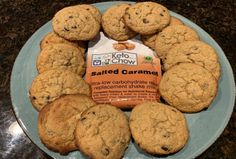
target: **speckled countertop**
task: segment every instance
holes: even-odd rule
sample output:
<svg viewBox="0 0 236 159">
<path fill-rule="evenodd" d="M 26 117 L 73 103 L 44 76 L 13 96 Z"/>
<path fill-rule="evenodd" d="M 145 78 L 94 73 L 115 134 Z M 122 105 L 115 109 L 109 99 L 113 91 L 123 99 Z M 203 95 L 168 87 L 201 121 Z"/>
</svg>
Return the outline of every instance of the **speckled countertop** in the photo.
<svg viewBox="0 0 236 159">
<path fill-rule="evenodd" d="M 39 28 L 53 17 L 54 13 L 65 6 L 77 4 L 83 2 L 76 0 L 69 0 L 65 1 L 59 0 L 0 0 L 0 158 L 8 159 L 15 158 L 31 158 L 50 158 L 36 147 L 23 132 L 16 120 L 12 107 L 10 96 L 10 77 L 13 64 L 21 48 L 30 36 Z M 213 37 L 223 49 L 233 69 L 235 78 L 236 72 L 236 0 L 217 0 L 213 1 L 197 0 L 160 0 L 158 2 L 164 5 L 169 9 L 182 15 L 193 21 L 201 27 Z M 236 158 L 236 110 L 235 107 L 229 123 L 224 131 L 217 141 L 201 155 L 197 158 L 217 159 L 219 158 L 226 159 L 231 159 Z M 98 1 L 87 0 L 82 3 L 89 3 L 102 2 Z"/>
</svg>

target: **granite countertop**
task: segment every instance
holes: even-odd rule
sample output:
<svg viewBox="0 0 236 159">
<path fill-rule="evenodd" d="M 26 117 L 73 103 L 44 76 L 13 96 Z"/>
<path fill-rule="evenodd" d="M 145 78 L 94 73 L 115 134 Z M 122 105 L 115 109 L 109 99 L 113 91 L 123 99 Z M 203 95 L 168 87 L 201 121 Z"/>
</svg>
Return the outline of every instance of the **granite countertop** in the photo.
<svg viewBox="0 0 236 159">
<path fill-rule="evenodd" d="M 29 37 L 40 27 L 51 19 L 55 13 L 57 11 L 66 6 L 81 3 L 83 1 L 73 0 L 64 1 L 60 0 L 2 0 L 0 2 L 0 113 L 0 158 L 6 159 L 17 158 L 50 158 L 33 144 L 30 140 L 24 133 L 18 124 L 12 108 L 12 104 L 10 98 L 10 77 L 13 64 L 20 50 Z M 197 0 L 194 1 L 190 0 L 160 0 L 158 2 L 166 6 L 167 8 L 184 16 L 196 23 L 212 36 L 223 49 L 233 69 L 235 78 L 236 72 L 236 7 L 236 2 L 233 0 L 217 0 L 213 1 Z M 218 158 L 227 159 L 231 159 L 236 158 L 236 109 L 234 106 L 234 111 L 226 128 L 217 141 L 202 154 L 197 158 L 210 158 L 214 159 Z M 89 3 L 102 2 L 98 1 L 87 0 L 82 3 Z"/>
</svg>

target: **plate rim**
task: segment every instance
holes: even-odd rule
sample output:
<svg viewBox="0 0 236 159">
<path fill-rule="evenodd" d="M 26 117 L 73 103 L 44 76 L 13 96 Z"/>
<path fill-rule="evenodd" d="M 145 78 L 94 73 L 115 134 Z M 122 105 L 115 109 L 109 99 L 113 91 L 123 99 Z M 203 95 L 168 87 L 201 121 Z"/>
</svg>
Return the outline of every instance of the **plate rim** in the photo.
<svg viewBox="0 0 236 159">
<path fill-rule="evenodd" d="M 227 115 L 225 116 L 223 124 L 222 124 L 218 127 L 216 132 L 214 134 L 208 141 L 203 144 L 203 146 L 193 153 L 192 156 L 194 158 L 200 155 L 210 147 L 220 136 L 227 126 L 232 115 L 235 104 L 235 82 L 232 68 L 224 52 L 220 46 L 218 44 L 206 31 L 196 24 L 189 19 L 177 13 L 170 10 L 169 10 L 171 15 L 175 17 L 181 17 L 181 21 L 183 19 L 192 25 L 196 28 L 199 29 L 204 32 L 204 36 L 207 36 L 208 39 L 210 39 L 221 53 L 219 54 L 222 54 L 222 60 L 227 67 L 227 71 L 228 71 L 230 76 L 229 80 L 230 80 L 232 85 L 232 89 L 229 90 L 231 95 L 232 94 L 230 102 L 229 100 L 229 102 L 231 106 L 229 110 L 227 111 Z M 19 59 L 22 58 L 22 52 L 29 49 L 30 44 L 35 40 L 37 36 L 36 35 L 40 34 L 41 30 L 43 30 L 43 28 L 46 28 L 48 23 L 51 23 L 51 20 L 50 20 L 37 29 L 27 40 L 22 47 L 19 52 L 14 62 L 11 73 L 10 82 L 10 95 L 12 106 L 13 112 L 15 116 L 17 121 L 23 130 L 25 134 L 30 140 L 33 144 L 37 146 L 41 151 L 49 156 L 54 157 L 46 152 L 40 147 L 31 139 L 28 131 L 23 122 L 19 116 L 17 109 L 17 107 L 14 101 L 15 101 L 14 97 L 12 96 L 14 89 L 13 85 L 14 86 L 13 82 L 17 72 L 20 69 L 17 69 L 17 65 L 19 65 Z M 100 6 L 105 7 L 115 5 L 119 3 L 130 3 L 132 4 L 136 2 L 130 1 L 113 1 L 111 2 L 101 2 L 91 4 L 99 8 Z"/>
</svg>

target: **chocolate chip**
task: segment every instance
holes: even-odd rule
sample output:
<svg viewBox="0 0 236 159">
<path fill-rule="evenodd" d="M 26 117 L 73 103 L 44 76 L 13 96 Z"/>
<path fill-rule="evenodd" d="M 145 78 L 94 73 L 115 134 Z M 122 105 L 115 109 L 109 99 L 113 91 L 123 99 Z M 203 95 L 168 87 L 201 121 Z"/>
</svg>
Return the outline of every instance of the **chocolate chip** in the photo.
<svg viewBox="0 0 236 159">
<path fill-rule="evenodd" d="M 161 149 L 165 151 L 169 151 L 169 148 L 165 146 L 162 146 Z"/>
<path fill-rule="evenodd" d="M 33 96 L 33 100 L 36 100 L 36 98 L 37 97 Z"/>
<path fill-rule="evenodd" d="M 83 121 L 87 119 L 86 117 L 83 117 L 79 120 L 82 121 Z"/>
<path fill-rule="evenodd" d="M 85 9 L 89 11 L 90 9 L 89 8 Z"/>
<path fill-rule="evenodd" d="M 77 26 L 73 26 L 70 28 L 75 29 L 77 28 Z"/>
<path fill-rule="evenodd" d="M 163 38 L 165 38 L 165 35 L 163 34 L 160 36 Z"/>
<path fill-rule="evenodd" d="M 64 27 L 65 32 L 66 31 L 70 31 L 68 28 Z"/>
<path fill-rule="evenodd" d="M 176 112 L 176 110 L 172 109 L 170 109 L 174 112 Z"/>
<path fill-rule="evenodd" d="M 47 96 L 47 100 L 50 100 L 50 96 Z"/>
<path fill-rule="evenodd" d="M 73 16 L 69 16 L 70 19 L 74 17 Z"/>
<path fill-rule="evenodd" d="M 145 18 L 143 19 L 143 23 L 145 23 L 145 24 L 150 22 Z"/>
<path fill-rule="evenodd" d="M 162 136 L 165 138 L 169 138 L 170 137 L 170 133 L 166 132 L 168 133 L 166 133 Z"/>
<path fill-rule="evenodd" d="M 128 19 L 131 19 L 130 14 L 126 14 L 128 15 Z"/>
<path fill-rule="evenodd" d="M 96 112 L 92 111 L 93 112 L 88 112 L 88 114 L 89 114 L 93 113 L 91 114 L 96 115 Z"/>
<path fill-rule="evenodd" d="M 160 15 L 160 16 L 164 16 L 161 12 Z"/>
<path fill-rule="evenodd" d="M 109 154 L 109 149 L 107 147 L 103 147 L 101 151 L 104 156 L 108 156 Z"/>
<path fill-rule="evenodd" d="M 139 13 L 137 12 L 134 13 L 137 15 L 139 15 Z"/>
<path fill-rule="evenodd" d="M 71 63 L 69 61 L 64 65 L 67 66 L 71 66 Z"/>
<path fill-rule="evenodd" d="M 163 10 L 163 12 L 166 12 L 166 10 Z"/>
</svg>

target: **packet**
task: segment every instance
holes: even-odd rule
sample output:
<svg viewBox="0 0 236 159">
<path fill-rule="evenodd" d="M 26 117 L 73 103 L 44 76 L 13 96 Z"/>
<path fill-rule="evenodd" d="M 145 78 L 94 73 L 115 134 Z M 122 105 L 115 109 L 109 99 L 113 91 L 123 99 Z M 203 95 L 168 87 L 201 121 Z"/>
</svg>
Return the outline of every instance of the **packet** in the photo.
<svg viewBox="0 0 236 159">
<path fill-rule="evenodd" d="M 92 98 L 98 103 L 107 103 L 122 108 L 131 108 L 136 105 L 145 101 L 159 101 L 160 98 L 158 86 L 161 78 L 161 68 L 160 59 L 156 57 L 154 51 L 153 51 L 141 43 L 139 40 L 135 39 L 119 42 L 108 38 L 101 32 L 94 40 L 90 41 L 88 50 L 87 55 L 87 64 L 85 80 L 91 85 L 92 94 Z"/>
</svg>

